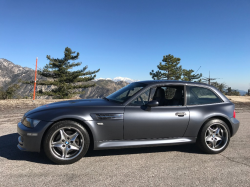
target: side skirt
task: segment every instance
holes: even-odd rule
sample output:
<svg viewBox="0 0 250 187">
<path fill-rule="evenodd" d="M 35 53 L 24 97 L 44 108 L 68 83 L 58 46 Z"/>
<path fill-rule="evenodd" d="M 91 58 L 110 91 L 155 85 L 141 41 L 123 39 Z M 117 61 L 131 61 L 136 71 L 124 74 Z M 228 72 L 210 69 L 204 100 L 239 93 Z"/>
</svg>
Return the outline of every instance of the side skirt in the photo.
<svg viewBox="0 0 250 187">
<path fill-rule="evenodd" d="M 189 143 L 195 143 L 196 141 L 196 137 L 179 137 L 181 138 L 176 138 L 158 139 L 149 139 L 131 140 L 121 140 L 105 141 L 95 142 L 95 150 L 104 149 L 126 148 L 137 147 L 141 147 L 160 146 L 175 145 L 179 145 Z"/>
</svg>

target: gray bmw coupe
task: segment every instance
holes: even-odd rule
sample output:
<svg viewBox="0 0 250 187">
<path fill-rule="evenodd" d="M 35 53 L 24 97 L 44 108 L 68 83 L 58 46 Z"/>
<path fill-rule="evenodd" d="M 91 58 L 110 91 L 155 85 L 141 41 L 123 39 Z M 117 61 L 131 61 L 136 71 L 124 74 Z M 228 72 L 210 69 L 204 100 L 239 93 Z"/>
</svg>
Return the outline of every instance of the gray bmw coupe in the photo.
<svg viewBox="0 0 250 187">
<path fill-rule="evenodd" d="M 235 117 L 234 104 L 229 101 L 223 94 L 214 87 L 206 84 L 180 81 L 142 81 L 132 83 L 112 94 L 102 99 L 69 100 L 41 106 L 26 113 L 18 124 L 17 129 L 19 134 L 18 143 L 18 148 L 23 151 L 28 151 L 39 152 L 43 149 L 49 159 L 58 164 L 70 164 L 79 160 L 85 155 L 91 144 L 94 150 L 103 149 L 122 148 L 146 146 L 162 146 L 183 144 L 190 143 L 196 143 L 200 149 L 207 153 L 214 154 L 224 151 L 227 147 L 231 138 L 237 131 L 239 127 L 239 122 Z"/>
</svg>

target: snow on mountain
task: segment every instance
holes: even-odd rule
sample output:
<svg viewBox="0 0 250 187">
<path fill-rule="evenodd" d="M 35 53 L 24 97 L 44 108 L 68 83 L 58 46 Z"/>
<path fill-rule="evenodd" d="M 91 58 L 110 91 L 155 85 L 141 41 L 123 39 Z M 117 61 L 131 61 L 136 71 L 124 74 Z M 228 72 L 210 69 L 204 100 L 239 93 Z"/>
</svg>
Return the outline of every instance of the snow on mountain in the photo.
<svg viewBox="0 0 250 187">
<path fill-rule="evenodd" d="M 113 81 L 118 82 L 118 81 L 122 81 L 130 83 L 138 81 L 139 80 L 134 80 L 129 78 L 123 77 L 115 77 L 113 80 Z"/>
<path fill-rule="evenodd" d="M 102 80 L 111 80 L 115 82 L 123 81 L 124 82 L 130 83 L 135 82 L 140 80 L 135 80 L 125 77 L 115 77 L 114 79 L 108 78 L 101 78 L 95 79 L 95 81 Z"/>
<path fill-rule="evenodd" d="M 113 80 L 110 78 L 97 78 L 99 79 L 95 79 L 94 81 L 103 80 Z"/>
</svg>

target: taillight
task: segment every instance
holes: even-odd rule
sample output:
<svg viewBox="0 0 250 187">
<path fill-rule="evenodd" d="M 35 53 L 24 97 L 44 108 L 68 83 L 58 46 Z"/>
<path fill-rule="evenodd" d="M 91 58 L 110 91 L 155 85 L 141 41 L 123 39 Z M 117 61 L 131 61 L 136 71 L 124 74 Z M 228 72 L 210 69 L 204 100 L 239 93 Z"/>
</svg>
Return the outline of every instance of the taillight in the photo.
<svg viewBox="0 0 250 187">
<path fill-rule="evenodd" d="M 236 114 L 234 109 L 233 116 L 233 118 L 236 118 Z"/>
</svg>

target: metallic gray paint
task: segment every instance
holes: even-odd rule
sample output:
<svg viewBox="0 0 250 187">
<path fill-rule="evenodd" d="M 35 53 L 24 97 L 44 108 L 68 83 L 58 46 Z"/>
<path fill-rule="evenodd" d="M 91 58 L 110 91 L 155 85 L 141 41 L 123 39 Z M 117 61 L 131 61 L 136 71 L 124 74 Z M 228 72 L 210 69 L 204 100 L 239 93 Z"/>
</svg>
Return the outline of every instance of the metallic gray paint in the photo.
<svg viewBox="0 0 250 187">
<path fill-rule="evenodd" d="M 189 119 L 189 112 L 186 106 L 182 106 L 178 107 L 179 106 L 168 107 L 166 106 L 152 107 L 150 111 L 144 110 L 137 106 L 126 106 L 124 116 L 124 139 L 134 139 L 157 138 L 179 137 L 183 136 L 188 125 Z M 181 117 L 174 115 L 179 112 L 185 112 L 187 115 Z"/>
<path fill-rule="evenodd" d="M 23 150 L 28 151 L 36 152 L 40 152 L 41 143 L 43 135 L 45 131 L 53 122 L 48 122 L 42 121 L 34 128 L 29 128 L 25 126 L 20 122 L 18 123 L 17 127 L 17 131 L 18 133 L 22 138 L 23 139 L 22 144 L 18 144 Z M 36 133 L 39 135 L 37 136 L 28 136 L 27 133 Z"/>
<path fill-rule="evenodd" d="M 236 119 L 234 118 L 230 118 L 230 122 L 232 127 L 232 131 L 231 136 L 234 136 L 238 130 L 239 128 L 240 122 Z"/>
<path fill-rule="evenodd" d="M 233 105 L 230 103 L 219 103 L 217 104 L 212 104 L 200 105 L 188 106 L 188 109 L 190 113 L 190 119 L 188 127 L 186 133 L 183 135 L 188 137 L 197 136 L 201 126 L 208 120 L 211 118 L 216 117 L 222 117 L 227 119 L 230 120 L 234 110 L 234 105 Z"/>
<path fill-rule="evenodd" d="M 105 120 L 104 122 L 103 120 L 103 125 L 100 125 L 96 124 L 101 122 L 99 121 L 85 121 L 85 124 L 89 127 L 91 131 L 95 142 L 93 143 L 106 140 L 119 140 L 123 139 L 123 120 Z"/>
<path fill-rule="evenodd" d="M 195 143 L 196 139 L 197 138 L 189 137 L 184 137 L 180 138 L 176 138 L 160 139 L 151 139 L 127 140 L 109 141 L 98 142 L 96 145 L 95 149 L 106 149 L 111 148 L 109 149 L 116 148 L 128 148 L 132 147 L 155 146 L 155 145 L 160 146 L 170 145 L 174 145 L 178 144 L 178 145 L 182 144 L 191 143 Z"/>
<path fill-rule="evenodd" d="M 164 145 L 162 138 L 168 138 L 166 143 L 177 141 L 175 144 L 184 143 L 178 141 L 183 138 L 195 140 L 202 125 L 211 118 L 220 117 L 228 120 L 232 130 L 231 136 L 235 134 L 239 127 L 239 121 L 233 117 L 234 105 L 221 93 L 215 88 L 206 84 L 181 81 L 140 81 L 149 85 L 141 90 L 127 101 L 122 104 L 102 99 L 96 99 L 76 100 L 66 101 L 48 104 L 27 112 L 24 116 L 34 119 L 42 120 L 35 128 L 28 128 L 18 122 L 17 131 L 22 137 L 23 141 L 23 145 L 18 147 L 22 150 L 40 152 L 42 138 L 46 130 L 55 122 L 66 119 L 75 120 L 79 122 L 83 125 L 88 128 L 93 137 L 95 149 L 116 147 L 123 147 L 136 145 L 140 146 L 145 145 Z M 143 92 L 152 87 L 163 85 L 184 85 L 184 90 L 186 90 L 186 86 L 198 86 L 210 89 L 218 95 L 223 102 L 222 103 L 190 106 L 182 106 L 178 107 L 164 106 L 151 107 L 151 110 L 147 111 L 135 106 L 128 106 L 129 103 Z M 91 114 L 123 114 L 124 119 L 107 119 L 103 120 L 97 119 Z M 27 136 L 27 133 L 38 133 L 37 137 Z M 179 116 L 175 114 L 184 112 L 187 114 L 183 116 Z M 186 91 L 185 93 L 184 103 L 186 104 Z M 103 123 L 103 125 L 99 125 L 96 123 Z"/>
</svg>

